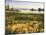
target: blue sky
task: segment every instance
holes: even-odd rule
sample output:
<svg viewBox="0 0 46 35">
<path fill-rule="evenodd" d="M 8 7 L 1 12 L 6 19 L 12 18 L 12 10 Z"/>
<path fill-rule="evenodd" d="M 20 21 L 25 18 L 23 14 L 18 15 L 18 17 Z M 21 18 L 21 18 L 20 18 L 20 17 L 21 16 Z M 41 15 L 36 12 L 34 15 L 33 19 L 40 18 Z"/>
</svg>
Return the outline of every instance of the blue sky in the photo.
<svg viewBox="0 0 46 35">
<path fill-rule="evenodd" d="M 37 8 L 35 9 L 39 8 L 43 8 L 43 3 L 38 3 L 26 2 L 17 2 L 14 0 L 6 0 L 6 5 L 9 4 L 9 6 L 13 6 L 13 8 Z"/>
</svg>

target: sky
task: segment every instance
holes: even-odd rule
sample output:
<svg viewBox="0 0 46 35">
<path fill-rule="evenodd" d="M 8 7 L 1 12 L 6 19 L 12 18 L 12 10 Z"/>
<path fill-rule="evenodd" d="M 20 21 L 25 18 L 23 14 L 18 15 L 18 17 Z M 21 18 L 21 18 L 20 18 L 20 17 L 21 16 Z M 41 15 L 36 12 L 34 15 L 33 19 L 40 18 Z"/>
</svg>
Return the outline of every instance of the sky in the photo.
<svg viewBox="0 0 46 35">
<path fill-rule="evenodd" d="M 21 1 L 23 2 L 12 0 L 4 0 L 6 1 L 6 5 L 10 4 L 9 5 L 10 7 L 17 8 L 28 8 L 28 9 L 32 8 L 36 9 L 39 8 L 43 8 L 43 3 L 39 3 L 33 2 L 25 2 Z"/>
</svg>

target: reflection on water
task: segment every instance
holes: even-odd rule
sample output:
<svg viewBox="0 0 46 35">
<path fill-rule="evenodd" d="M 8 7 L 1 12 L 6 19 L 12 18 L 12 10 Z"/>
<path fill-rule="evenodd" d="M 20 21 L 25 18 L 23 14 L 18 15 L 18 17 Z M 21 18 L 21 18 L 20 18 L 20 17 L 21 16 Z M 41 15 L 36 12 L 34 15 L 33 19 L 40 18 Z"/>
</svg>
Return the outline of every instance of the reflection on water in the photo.
<svg viewBox="0 0 46 35">
<path fill-rule="evenodd" d="M 24 10 L 20 10 L 20 13 L 45 13 L 42 11 L 36 11 Z"/>
<path fill-rule="evenodd" d="M 27 13 L 32 14 L 43 14 L 45 12 L 43 11 L 35 11 L 23 10 L 19 10 L 21 11 L 16 12 L 18 11 L 5 11 L 8 13 L 12 12 L 13 13 L 24 13 L 27 14 L 25 13 L 29 14 Z"/>
</svg>

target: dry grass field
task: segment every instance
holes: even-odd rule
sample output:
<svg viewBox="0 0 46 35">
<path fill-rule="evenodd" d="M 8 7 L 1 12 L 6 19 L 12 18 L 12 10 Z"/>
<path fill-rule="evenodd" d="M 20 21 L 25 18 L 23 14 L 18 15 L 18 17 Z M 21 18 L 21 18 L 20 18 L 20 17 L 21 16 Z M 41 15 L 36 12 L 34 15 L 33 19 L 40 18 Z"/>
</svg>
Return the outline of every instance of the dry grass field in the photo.
<svg viewBox="0 0 46 35">
<path fill-rule="evenodd" d="M 6 22 L 5 23 L 6 33 L 12 33 L 10 34 L 14 33 L 12 34 L 17 33 L 15 34 L 20 33 L 18 34 L 23 33 L 35 33 L 40 32 L 44 32 L 44 14 L 21 14 L 17 13 L 17 14 L 13 12 L 6 12 L 5 20 Z"/>
</svg>

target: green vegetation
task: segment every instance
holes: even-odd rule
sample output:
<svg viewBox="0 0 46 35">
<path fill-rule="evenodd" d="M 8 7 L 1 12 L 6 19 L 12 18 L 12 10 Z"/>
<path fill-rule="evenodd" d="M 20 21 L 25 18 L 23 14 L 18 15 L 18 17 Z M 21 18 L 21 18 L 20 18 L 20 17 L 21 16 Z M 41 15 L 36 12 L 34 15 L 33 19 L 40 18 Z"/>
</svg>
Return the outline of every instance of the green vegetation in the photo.
<svg viewBox="0 0 46 35">
<path fill-rule="evenodd" d="M 5 24 L 6 28 L 5 26 L 6 30 L 7 33 L 12 33 L 10 34 L 14 33 L 12 34 L 17 33 L 29 33 L 40 32 L 44 32 L 44 14 L 40 14 L 28 13 L 19 13 L 19 10 L 14 10 L 16 11 L 10 10 L 6 10 L 5 15 L 5 22 L 6 20 Z"/>
</svg>

